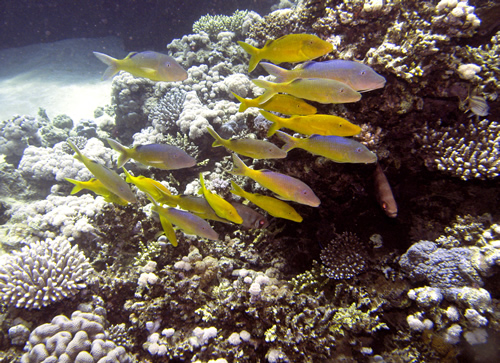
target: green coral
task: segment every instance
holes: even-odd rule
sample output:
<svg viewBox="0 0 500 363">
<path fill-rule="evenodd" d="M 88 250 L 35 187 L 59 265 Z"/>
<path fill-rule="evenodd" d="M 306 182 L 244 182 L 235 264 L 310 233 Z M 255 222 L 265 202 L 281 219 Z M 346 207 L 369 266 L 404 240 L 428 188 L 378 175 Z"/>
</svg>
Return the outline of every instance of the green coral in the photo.
<svg viewBox="0 0 500 363">
<path fill-rule="evenodd" d="M 243 24 L 248 12 L 247 10 L 236 10 L 233 15 L 229 16 L 223 15 L 207 15 L 203 16 L 197 21 L 193 25 L 193 30 L 195 33 L 206 32 L 210 37 L 215 37 L 221 32 L 225 31 L 229 31 L 237 33 L 241 33 Z"/>
</svg>

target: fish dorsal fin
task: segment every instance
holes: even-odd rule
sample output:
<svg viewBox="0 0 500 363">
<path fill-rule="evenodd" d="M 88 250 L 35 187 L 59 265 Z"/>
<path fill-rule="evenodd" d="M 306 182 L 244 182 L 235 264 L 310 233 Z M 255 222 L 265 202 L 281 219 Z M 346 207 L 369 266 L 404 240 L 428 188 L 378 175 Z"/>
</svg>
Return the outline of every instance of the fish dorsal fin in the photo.
<svg viewBox="0 0 500 363">
<path fill-rule="evenodd" d="M 268 40 L 267 40 L 264 46 L 265 47 L 269 46 L 276 40 L 270 39 Z"/>
<path fill-rule="evenodd" d="M 124 58 L 127 59 L 132 58 L 134 56 L 138 54 L 138 52 L 133 51 L 135 52 L 131 52 Z"/>
</svg>

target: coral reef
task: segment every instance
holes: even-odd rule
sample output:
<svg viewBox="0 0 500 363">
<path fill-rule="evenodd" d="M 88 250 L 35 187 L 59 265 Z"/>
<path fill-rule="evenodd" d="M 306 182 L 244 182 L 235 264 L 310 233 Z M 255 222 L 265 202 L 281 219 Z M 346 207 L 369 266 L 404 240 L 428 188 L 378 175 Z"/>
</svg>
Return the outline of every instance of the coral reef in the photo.
<svg viewBox="0 0 500 363">
<path fill-rule="evenodd" d="M 0 123 L 0 174 L 0 240 L 7 253 L 1 258 L 0 279 L 3 312 L 0 339 L 0 361 L 27 361 L 184 361 L 213 362 L 421 361 L 488 360 L 499 355 L 498 347 L 482 349 L 500 337 L 499 311 L 500 229 L 498 177 L 498 34 L 478 34 L 486 1 L 445 0 L 437 2 L 360 0 L 332 1 L 276 1 L 276 10 L 262 17 L 246 10 L 227 16 L 206 16 L 194 25 L 195 31 L 171 42 L 165 49 L 187 70 L 188 78 L 181 82 L 154 82 L 122 72 L 112 82 L 112 104 L 97 109 L 93 118 L 74 122 L 63 114 L 50 120 L 42 110 L 35 116 L 15 116 Z M 361 133 L 354 137 L 375 152 L 400 208 L 397 219 L 388 218 L 377 204 L 372 179 L 374 165 L 339 164 L 300 150 L 290 151 L 285 159 L 244 161 L 255 170 L 269 169 L 304 180 L 322 201 L 318 209 L 293 204 L 304 220 L 301 224 L 270 217 L 268 228 L 248 230 L 234 224 L 211 222 L 221 240 L 209 241 L 174 230 L 179 246 L 172 247 L 143 192 L 131 187 L 139 202 L 122 207 L 87 192 L 69 196 L 72 186 L 64 178 L 86 181 L 92 177 L 64 141 L 68 138 L 90 159 L 113 170 L 115 154 L 105 143 L 108 136 L 130 146 L 159 143 L 178 146 L 197 159 L 196 167 L 171 171 L 143 167 L 135 160 L 125 166 L 135 176 L 153 178 L 173 194 L 198 195 L 200 172 L 204 174 L 209 189 L 229 200 L 239 200 L 229 192 L 232 179 L 248 191 L 271 195 L 265 188 L 242 177 L 230 176 L 231 160 L 224 148 L 212 148 L 213 138 L 205 132 L 210 125 L 225 138 L 264 138 L 270 125 L 253 107 L 241 113 L 232 93 L 251 99 L 263 93 L 250 80 L 256 78 L 272 79 L 259 68 L 247 75 L 248 56 L 235 41 L 242 40 L 260 48 L 266 40 L 297 32 L 316 34 L 334 45 L 334 51 L 320 60 L 335 58 L 359 61 L 370 65 L 387 79 L 386 87 L 363 94 L 359 103 L 327 105 L 315 104 L 319 113 L 338 115 L 361 127 Z M 283 142 L 273 136 L 269 141 L 281 147 Z"/>
<path fill-rule="evenodd" d="M 49 239 L 38 242 L 33 242 L 19 251 L 14 251 L 11 255 L 3 256 L 0 266 L 0 288 L 2 301 L 8 305 L 32 309 L 38 309 L 76 294 L 82 289 L 86 287 L 86 281 L 92 272 L 92 268 L 82 252 L 75 246 L 71 247 L 70 243 L 65 238 L 57 237 L 53 240 Z"/>
</svg>

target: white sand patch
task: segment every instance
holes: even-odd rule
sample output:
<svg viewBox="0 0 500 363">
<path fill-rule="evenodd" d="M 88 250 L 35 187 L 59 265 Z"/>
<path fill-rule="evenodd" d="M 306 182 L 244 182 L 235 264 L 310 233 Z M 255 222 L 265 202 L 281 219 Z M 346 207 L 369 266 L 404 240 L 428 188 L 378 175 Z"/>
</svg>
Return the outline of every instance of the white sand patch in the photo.
<svg viewBox="0 0 500 363">
<path fill-rule="evenodd" d="M 108 54 L 114 57 L 121 58 L 126 55 L 121 40 L 114 37 L 88 39 L 71 39 L 52 43 L 31 45 L 25 47 L 0 50 L 0 120 L 6 120 L 17 114 L 35 116 L 40 108 L 45 108 L 50 119 L 59 114 L 67 114 L 76 122 L 83 118 L 92 118 L 95 108 L 109 104 L 111 99 L 111 80 L 101 82 L 101 76 L 107 66 L 98 60 L 91 52 L 96 51 Z"/>
</svg>

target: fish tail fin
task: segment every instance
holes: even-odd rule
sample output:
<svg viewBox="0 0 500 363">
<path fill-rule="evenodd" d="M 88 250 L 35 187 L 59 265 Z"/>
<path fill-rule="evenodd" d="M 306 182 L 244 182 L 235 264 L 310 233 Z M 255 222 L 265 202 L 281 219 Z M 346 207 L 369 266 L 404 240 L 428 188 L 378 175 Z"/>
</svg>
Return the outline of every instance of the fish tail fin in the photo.
<svg viewBox="0 0 500 363">
<path fill-rule="evenodd" d="M 269 129 L 267 134 L 267 138 L 273 135 L 278 130 L 281 128 L 281 124 L 280 119 L 279 117 L 271 113 L 266 111 L 260 110 L 259 112 L 269 121 L 273 123 Z"/>
<path fill-rule="evenodd" d="M 175 232 L 171 223 L 164 217 L 160 215 L 160 222 L 162 226 L 163 232 L 164 230 L 165 235 L 171 244 L 175 247 L 177 247 L 178 243 Z"/>
<path fill-rule="evenodd" d="M 127 171 L 125 167 L 122 167 L 123 170 L 126 176 L 126 179 L 125 179 L 127 183 L 132 183 L 133 185 L 132 176 L 128 171 Z"/>
<path fill-rule="evenodd" d="M 260 55 L 260 49 L 256 48 L 249 44 L 241 41 L 236 42 L 242 47 L 244 51 L 248 53 L 251 57 L 249 63 L 249 70 L 247 71 L 251 72 L 255 69 L 257 65 L 260 61 L 261 60 Z"/>
<path fill-rule="evenodd" d="M 261 104 L 265 103 L 266 102 L 270 99 L 277 93 L 274 88 L 274 83 L 259 79 L 255 79 L 251 81 L 257 86 L 266 89 L 265 93 L 261 96 L 260 103 Z"/>
<path fill-rule="evenodd" d="M 245 191 L 238 185 L 233 181 L 231 181 L 232 188 L 233 188 L 230 192 L 241 197 L 245 198 Z"/>
<path fill-rule="evenodd" d="M 107 141 L 111 148 L 118 152 L 119 154 L 117 161 L 117 167 L 119 168 L 123 166 L 130 158 L 129 153 L 130 149 L 122 145 L 116 141 L 109 138 L 107 138 Z"/>
<path fill-rule="evenodd" d="M 291 72 L 287 70 L 270 63 L 264 62 L 262 62 L 261 65 L 268 73 L 276 78 L 275 82 L 278 83 L 286 82 L 291 80 L 290 73 Z"/>
<path fill-rule="evenodd" d="M 77 146 L 70 140 L 67 140 L 67 142 L 71 148 L 75 153 L 74 157 L 75 159 L 80 161 L 83 162 L 84 158 L 81 152 Z"/>
<path fill-rule="evenodd" d="M 292 149 L 296 147 L 296 138 L 285 133 L 280 131 L 277 131 L 276 133 L 279 138 L 283 141 L 285 142 L 285 145 L 281 149 L 287 152 Z"/>
<path fill-rule="evenodd" d="M 239 108 L 239 112 L 243 112 L 249 107 L 246 100 L 244 98 L 237 95 L 233 92 L 232 91 L 233 96 L 241 103 Z"/>
<path fill-rule="evenodd" d="M 67 181 L 75 185 L 71 191 L 70 193 L 71 195 L 75 194 L 84 189 L 78 180 L 76 180 L 68 178 L 63 178 Z"/>
<path fill-rule="evenodd" d="M 244 163 L 237 155 L 238 154 L 233 154 L 233 169 L 230 171 L 229 172 L 234 175 L 246 175 L 246 171 L 248 168 Z"/>
<path fill-rule="evenodd" d="M 212 147 L 214 147 L 223 146 L 222 142 L 223 140 L 217 133 L 212 126 L 205 127 L 209 133 L 215 140 L 212 145 Z"/>
<path fill-rule="evenodd" d="M 102 80 L 106 80 L 109 79 L 119 72 L 120 68 L 119 70 L 117 59 L 114 58 L 107 55 L 103 53 L 97 52 L 93 52 L 94 55 L 102 62 L 107 65 L 108 65 L 108 67 L 105 71 L 102 76 Z"/>
</svg>

